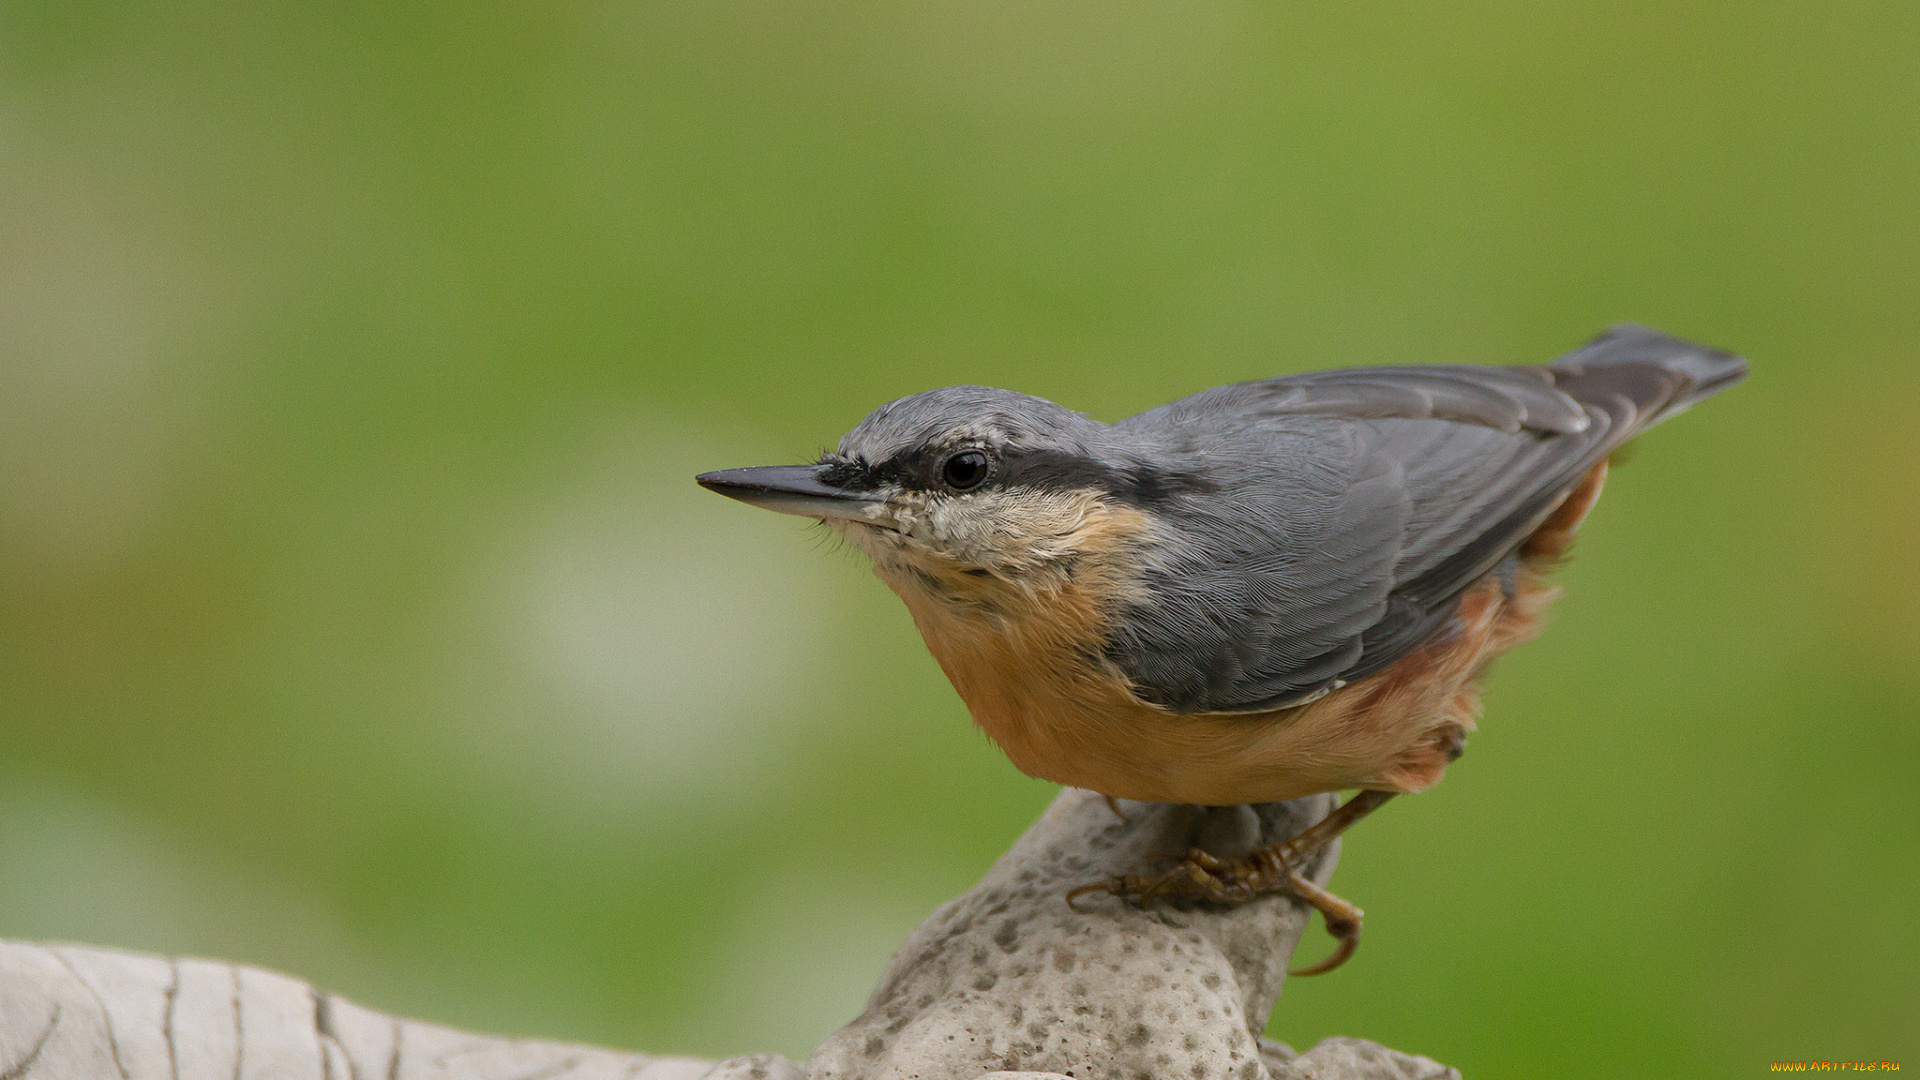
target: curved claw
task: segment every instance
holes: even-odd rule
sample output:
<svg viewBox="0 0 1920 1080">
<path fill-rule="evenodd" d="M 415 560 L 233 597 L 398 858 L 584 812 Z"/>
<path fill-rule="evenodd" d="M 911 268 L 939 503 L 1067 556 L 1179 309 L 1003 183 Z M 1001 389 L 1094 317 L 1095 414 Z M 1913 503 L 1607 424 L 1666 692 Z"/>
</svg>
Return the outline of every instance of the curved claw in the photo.
<svg viewBox="0 0 1920 1080">
<path fill-rule="evenodd" d="M 1079 898 L 1090 893 L 1103 892 L 1113 893 L 1112 882 L 1101 882 L 1073 888 L 1065 896 L 1065 901 L 1068 907 L 1077 913 L 1085 913 L 1089 910 L 1081 907 L 1076 902 Z"/>
<path fill-rule="evenodd" d="M 1140 893 L 1143 887 L 1149 884 L 1145 879 L 1125 876 L 1081 886 L 1069 890 L 1065 895 L 1065 902 L 1073 910 L 1084 914 L 1089 910 L 1081 907 L 1075 902 L 1082 896 L 1102 892 L 1122 898 Z"/>
<path fill-rule="evenodd" d="M 1343 965 L 1356 951 L 1360 936 L 1360 926 L 1356 923 L 1349 926 L 1339 926 L 1329 921 L 1328 930 L 1337 940 L 1336 949 L 1326 958 L 1306 968 L 1289 970 L 1289 977 L 1301 977 L 1325 974 Z"/>
<path fill-rule="evenodd" d="M 1314 884 L 1295 871 L 1288 870 L 1288 887 L 1297 897 L 1322 912 L 1328 932 L 1338 941 L 1335 951 L 1320 962 L 1303 969 L 1288 971 L 1289 976 L 1309 976 L 1327 973 L 1343 965 L 1355 953 L 1361 934 L 1364 914 L 1361 909 Z"/>
<path fill-rule="evenodd" d="M 1334 953 L 1321 961 L 1304 969 L 1290 969 L 1288 973 L 1289 977 L 1305 977 L 1326 974 L 1342 966 L 1352 955 L 1357 948 L 1358 937 L 1341 939 Z"/>
</svg>

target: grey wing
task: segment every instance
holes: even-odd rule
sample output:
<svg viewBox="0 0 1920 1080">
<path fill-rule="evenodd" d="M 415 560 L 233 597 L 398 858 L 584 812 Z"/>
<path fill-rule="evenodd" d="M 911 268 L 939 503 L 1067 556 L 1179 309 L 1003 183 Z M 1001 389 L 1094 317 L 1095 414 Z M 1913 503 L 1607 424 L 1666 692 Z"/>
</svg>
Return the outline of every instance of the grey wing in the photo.
<svg viewBox="0 0 1920 1080">
<path fill-rule="evenodd" d="M 1119 428 L 1204 459 L 1210 472 L 1225 479 L 1222 491 L 1170 501 L 1159 514 L 1163 534 L 1148 568 L 1143 600 L 1119 622 L 1108 653 L 1145 700 L 1180 713 L 1247 712 L 1286 707 L 1393 664 L 1446 627 L 1461 595 L 1525 540 L 1580 478 L 1610 451 L 1646 427 L 1743 378 L 1746 362 L 1639 327 L 1618 327 L 1549 366 L 1518 368 L 1442 366 L 1323 372 L 1218 388 L 1122 422 Z"/>
</svg>

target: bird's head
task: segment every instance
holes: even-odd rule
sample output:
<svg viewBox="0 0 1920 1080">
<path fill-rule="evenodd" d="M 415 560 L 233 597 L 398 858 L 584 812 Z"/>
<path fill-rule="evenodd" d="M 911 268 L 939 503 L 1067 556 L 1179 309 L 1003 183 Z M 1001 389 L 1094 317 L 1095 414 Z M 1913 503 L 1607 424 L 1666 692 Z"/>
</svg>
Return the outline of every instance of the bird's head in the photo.
<svg viewBox="0 0 1920 1080">
<path fill-rule="evenodd" d="M 815 464 L 727 470 L 700 475 L 702 486 L 753 505 L 822 520 L 874 559 L 876 570 L 897 589 L 917 588 L 941 599 L 965 602 L 1011 588 L 1022 592 L 1059 587 L 1092 561 L 1106 562 L 1140 543 L 1149 525 L 1145 504 L 1166 484 L 1166 477 L 1129 450 L 1114 429 L 1042 398 L 991 388 L 960 385 L 909 396 L 878 407 Z"/>
</svg>

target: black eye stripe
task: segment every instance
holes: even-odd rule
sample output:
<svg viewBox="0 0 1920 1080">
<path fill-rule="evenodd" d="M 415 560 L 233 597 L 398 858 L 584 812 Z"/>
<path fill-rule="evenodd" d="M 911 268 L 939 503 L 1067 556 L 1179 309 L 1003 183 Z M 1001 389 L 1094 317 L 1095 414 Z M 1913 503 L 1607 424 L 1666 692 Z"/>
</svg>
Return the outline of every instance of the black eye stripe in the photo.
<svg viewBox="0 0 1920 1080">
<path fill-rule="evenodd" d="M 1218 486 L 1196 474 L 1156 469 L 1138 462 L 1118 467 L 1081 454 L 1051 449 L 1013 449 L 970 446 L 949 449 L 915 448 L 878 462 L 835 454 L 823 455 L 823 482 L 862 491 L 894 486 L 910 490 L 975 491 L 987 484 L 1052 491 L 1096 490 L 1132 505 L 1153 506 L 1188 494 L 1212 491 Z M 979 455 L 985 467 L 978 476 L 964 475 L 957 484 L 947 470 L 959 457 L 971 454 Z"/>
</svg>

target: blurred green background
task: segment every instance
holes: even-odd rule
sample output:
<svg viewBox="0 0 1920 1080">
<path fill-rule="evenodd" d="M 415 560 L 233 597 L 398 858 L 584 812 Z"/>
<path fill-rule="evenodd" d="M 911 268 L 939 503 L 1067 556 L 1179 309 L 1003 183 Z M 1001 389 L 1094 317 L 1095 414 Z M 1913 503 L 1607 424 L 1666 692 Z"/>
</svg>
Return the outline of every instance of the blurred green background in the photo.
<svg viewBox="0 0 1920 1080">
<path fill-rule="evenodd" d="M 1909 3 L 1090 4 L 1059 0 L 183 3 L 0 1 L 0 934 L 217 955 L 286 969 L 376 1006 L 477 1028 L 711 1055 L 777 1049 L 798 1056 L 856 1012 L 893 945 L 933 905 L 968 886 L 1052 796 L 977 735 L 893 596 L 814 530 L 699 492 L 696 470 L 806 459 L 884 399 L 955 381 L 1013 386 L 1111 419 L 1220 382 L 1329 365 L 1546 360 L 1616 319 L 1643 321 L 1750 355 L 1754 379 L 1645 439 L 1590 521 L 1552 633 L 1502 663 L 1473 749 L 1437 791 L 1396 804 L 1355 833 L 1335 884 L 1369 910 L 1367 945 L 1343 972 L 1289 985 L 1271 1032 L 1301 1046 L 1333 1033 L 1370 1037 L 1490 1076 L 1750 1076 L 1775 1058 L 1920 1058 L 1920 9 Z"/>
</svg>

